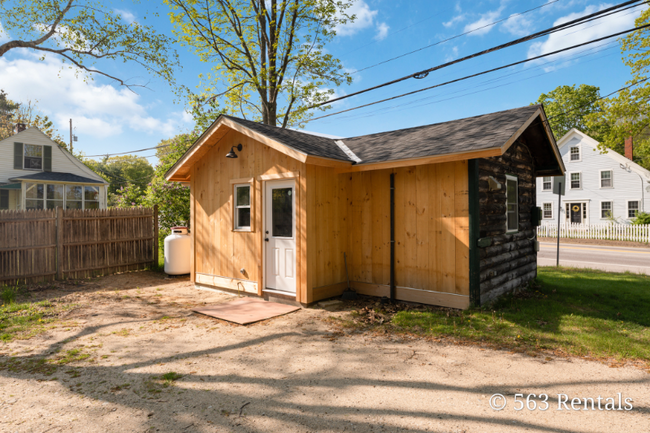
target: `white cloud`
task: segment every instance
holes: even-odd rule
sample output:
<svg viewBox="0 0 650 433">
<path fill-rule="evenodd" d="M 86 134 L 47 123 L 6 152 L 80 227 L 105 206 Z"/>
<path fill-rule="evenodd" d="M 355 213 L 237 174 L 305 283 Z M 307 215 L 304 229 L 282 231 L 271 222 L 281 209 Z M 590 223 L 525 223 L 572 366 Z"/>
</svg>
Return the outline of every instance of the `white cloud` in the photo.
<svg viewBox="0 0 650 433">
<path fill-rule="evenodd" d="M 115 8 L 114 12 L 121 15 L 122 19 L 123 19 L 129 24 L 136 22 L 136 16 L 128 10 L 116 9 Z"/>
<path fill-rule="evenodd" d="M 0 23 L 0 43 L 3 43 L 9 41 L 9 36 L 4 29 L 1 22 Z"/>
<path fill-rule="evenodd" d="M 458 59 L 458 52 L 459 54 L 458 46 L 454 46 L 451 51 L 452 52 L 445 57 L 445 62 L 447 62 L 455 60 L 457 57 Z"/>
<path fill-rule="evenodd" d="M 63 132 L 67 129 L 68 119 L 72 118 L 78 132 L 96 138 L 104 138 L 121 134 L 126 129 L 148 133 L 171 135 L 177 132 L 183 117 L 179 112 L 168 119 L 159 119 L 149 114 L 148 107 L 143 106 L 139 96 L 125 88 L 118 88 L 92 81 L 84 82 L 84 76 L 77 77 L 74 70 L 62 65 L 58 59 L 47 57 L 41 62 L 32 54 L 25 57 L 10 60 L 0 57 L 0 83 L 12 100 L 27 101 L 37 101 L 38 108 L 56 122 L 58 129 Z"/>
<path fill-rule="evenodd" d="M 478 20 L 468 24 L 464 28 L 464 32 L 472 32 L 471 35 L 478 36 L 486 34 L 492 30 L 493 26 L 487 26 L 497 20 L 500 16 L 504 8 L 503 4 L 499 9 L 482 14 Z"/>
<path fill-rule="evenodd" d="M 364 0 L 357 0 L 347 11 L 347 15 L 355 15 L 356 17 L 355 21 L 344 25 L 340 25 L 336 27 L 336 33 L 340 36 L 351 36 L 361 30 L 372 26 L 374 22 L 374 19 L 378 12 L 375 10 L 371 10 Z"/>
<path fill-rule="evenodd" d="M 521 37 L 526 36 L 532 33 L 531 29 L 533 28 L 533 22 L 528 18 L 523 15 L 511 15 L 503 24 L 501 27 L 501 30 L 511 34 L 517 36 Z"/>
<path fill-rule="evenodd" d="M 451 27 L 456 23 L 464 21 L 466 17 L 465 14 L 461 14 L 454 16 L 451 20 L 442 23 L 444 27 L 448 28 Z"/>
<path fill-rule="evenodd" d="M 382 22 L 377 25 L 377 33 L 374 39 L 380 41 L 386 38 L 388 34 L 389 28 L 390 28 L 386 23 Z"/>
<path fill-rule="evenodd" d="M 531 45 L 528 52 L 528 58 L 533 57 L 555 51 L 625 30 L 634 27 L 634 21 L 641 11 L 641 8 L 632 13 L 621 13 L 612 15 L 605 18 L 601 19 L 552 34 L 544 41 L 538 42 Z M 560 18 L 554 22 L 554 26 L 570 21 L 585 15 L 593 13 L 611 6 L 608 4 L 603 4 L 596 6 L 588 6 L 584 11 L 570 14 Z M 553 58 L 566 57 L 572 56 L 576 54 L 576 50 L 572 50 L 554 56 Z"/>
</svg>

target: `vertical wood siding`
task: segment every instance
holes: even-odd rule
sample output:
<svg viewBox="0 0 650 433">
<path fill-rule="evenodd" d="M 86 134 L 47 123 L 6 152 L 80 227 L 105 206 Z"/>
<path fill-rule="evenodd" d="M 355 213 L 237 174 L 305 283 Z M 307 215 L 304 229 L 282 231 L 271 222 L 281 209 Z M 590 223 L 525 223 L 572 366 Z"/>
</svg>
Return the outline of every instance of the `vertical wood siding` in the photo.
<svg viewBox="0 0 650 433">
<path fill-rule="evenodd" d="M 531 222 L 531 213 L 535 205 L 535 176 L 532 156 L 523 142 L 517 141 L 505 154 L 499 157 L 484 158 L 479 160 L 479 196 L 480 218 L 480 237 L 491 237 L 493 241 L 491 246 L 480 249 L 480 281 L 481 303 L 489 302 L 506 292 L 526 286 L 530 280 L 536 277 L 537 267 L 536 261 L 537 257 L 534 247 L 535 230 Z M 506 234 L 506 174 L 518 176 L 519 220 L 519 232 Z M 499 191 L 489 191 L 488 180 L 490 175 L 503 185 Z"/>
</svg>

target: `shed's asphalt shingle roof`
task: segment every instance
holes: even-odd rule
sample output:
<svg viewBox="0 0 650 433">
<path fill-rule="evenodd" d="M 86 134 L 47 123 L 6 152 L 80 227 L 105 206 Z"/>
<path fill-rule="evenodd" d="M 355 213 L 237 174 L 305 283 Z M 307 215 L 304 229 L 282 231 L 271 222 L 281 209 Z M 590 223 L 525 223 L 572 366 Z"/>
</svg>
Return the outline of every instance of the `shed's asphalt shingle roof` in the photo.
<svg viewBox="0 0 650 433">
<path fill-rule="evenodd" d="M 78 183 L 95 184 L 106 184 L 107 182 L 84 177 L 69 173 L 53 172 L 38 172 L 38 173 L 21 176 L 17 176 L 10 179 L 11 181 L 18 180 L 47 181 Z"/>
<path fill-rule="evenodd" d="M 336 145 L 335 140 L 329 138 L 277 127 L 225 115 L 224 117 L 263 135 L 277 141 L 306 154 L 316 156 L 346 161 L 350 161 L 346 154 Z"/>
<path fill-rule="evenodd" d="M 440 123 L 361 136 L 346 138 L 341 140 L 349 149 L 361 159 L 360 164 L 400 160 L 484 150 L 502 146 L 540 106 L 534 105 L 488 114 Z M 239 124 L 302 152 L 311 155 L 347 161 L 352 161 L 336 143 L 336 140 L 258 123 L 229 116 L 223 116 Z"/>
<path fill-rule="evenodd" d="M 393 131 L 348 138 L 341 140 L 362 160 L 360 164 L 408 159 L 484 150 L 502 146 L 524 123 L 540 107 L 535 105 L 441 123 Z"/>
</svg>

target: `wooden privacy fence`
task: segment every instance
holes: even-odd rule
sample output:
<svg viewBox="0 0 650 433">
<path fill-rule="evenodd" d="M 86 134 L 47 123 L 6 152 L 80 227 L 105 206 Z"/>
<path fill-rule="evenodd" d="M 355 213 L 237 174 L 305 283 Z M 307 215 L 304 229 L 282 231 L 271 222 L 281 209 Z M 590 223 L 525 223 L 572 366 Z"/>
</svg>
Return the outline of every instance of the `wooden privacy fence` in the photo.
<svg viewBox="0 0 650 433">
<path fill-rule="evenodd" d="M 80 278 L 146 268 L 158 264 L 158 209 L 142 208 L 98 210 L 65 210 L 58 208 L 51 210 L 0 211 L 0 284 L 13 284 L 69 278 Z"/>
<path fill-rule="evenodd" d="M 601 224 L 596 225 L 574 224 L 561 224 L 560 229 L 560 238 L 616 240 L 623 241 L 650 242 L 650 225 Z M 557 233 L 558 229 L 557 225 L 548 224 L 550 225 L 542 225 L 537 228 L 537 235 L 540 237 L 557 237 Z"/>
</svg>

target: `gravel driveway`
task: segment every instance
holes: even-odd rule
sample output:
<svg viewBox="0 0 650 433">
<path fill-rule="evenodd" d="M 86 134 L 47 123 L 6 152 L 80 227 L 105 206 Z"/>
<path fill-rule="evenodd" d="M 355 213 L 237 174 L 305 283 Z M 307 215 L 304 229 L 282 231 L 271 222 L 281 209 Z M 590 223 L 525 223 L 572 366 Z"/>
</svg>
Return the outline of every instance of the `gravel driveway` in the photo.
<svg viewBox="0 0 650 433">
<path fill-rule="evenodd" d="M 35 293 L 35 297 L 76 305 L 53 328 L 30 339 L 0 343 L 0 360 L 6 367 L 0 370 L 0 432 L 338 432 L 342 431 L 371 432 L 405 431 L 426 432 L 650 432 L 650 374 L 632 367 L 614 368 L 585 359 L 536 358 L 505 352 L 390 336 L 338 332 L 325 319 L 349 313 L 312 308 L 246 327 L 233 325 L 191 313 L 190 308 L 208 303 L 226 302 L 233 296 L 194 289 L 187 280 L 165 279 L 158 273 L 144 272 L 111 276 Z M 547 394 L 548 410 L 542 411 L 545 397 L 528 399 L 530 409 L 514 410 L 516 394 Z M 499 412 L 490 408 L 490 396 L 502 393 L 508 404 Z M 34 360 L 43 355 L 61 362 L 51 372 Z M 618 409 L 620 392 L 622 410 L 604 410 L 610 397 Z M 625 410 L 625 398 L 631 399 L 632 410 Z M 558 410 L 558 397 L 569 401 Z M 581 399 L 571 409 L 571 398 Z"/>
</svg>

